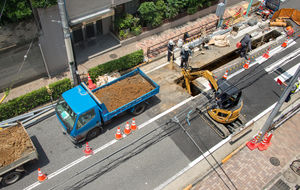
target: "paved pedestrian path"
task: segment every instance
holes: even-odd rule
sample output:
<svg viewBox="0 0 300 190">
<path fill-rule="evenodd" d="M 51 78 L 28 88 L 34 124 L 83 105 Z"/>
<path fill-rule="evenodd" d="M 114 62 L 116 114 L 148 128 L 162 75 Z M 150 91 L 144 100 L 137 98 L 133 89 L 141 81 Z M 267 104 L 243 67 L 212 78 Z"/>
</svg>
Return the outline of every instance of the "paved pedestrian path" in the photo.
<svg viewBox="0 0 300 190">
<path fill-rule="evenodd" d="M 275 189 L 274 184 L 278 183 L 278 179 L 281 178 L 283 182 L 287 183 L 290 187 L 290 189 L 295 189 L 296 184 L 300 185 L 300 177 L 291 171 L 288 170 L 290 163 L 295 159 L 300 159 L 300 133 L 299 135 L 300 127 L 300 113 L 298 113 L 277 129 L 274 133 L 272 140 L 271 139 L 272 145 L 265 151 L 260 151 L 257 149 L 250 151 L 246 146 L 229 160 L 222 165 L 222 167 L 235 185 L 238 190 L 248 190 Z M 219 190 L 228 189 L 214 171 L 212 171 L 207 176 L 194 186 L 193 190 Z M 231 189 L 235 189 L 219 168 L 216 170 L 222 177 Z M 273 157 L 278 158 L 280 162 L 280 166 L 275 166 L 271 164 L 270 159 Z M 298 179 L 291 181 L 291 178 Z M 281 187 L 282 190 L 285 188 Z"/>
</svg>

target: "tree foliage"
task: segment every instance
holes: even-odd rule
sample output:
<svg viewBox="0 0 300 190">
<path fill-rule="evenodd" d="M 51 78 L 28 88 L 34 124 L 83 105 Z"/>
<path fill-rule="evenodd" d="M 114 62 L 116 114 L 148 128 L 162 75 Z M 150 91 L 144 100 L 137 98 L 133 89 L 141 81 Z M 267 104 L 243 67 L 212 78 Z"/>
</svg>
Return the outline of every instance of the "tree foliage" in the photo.
<svg viewBox="0 0 300 190">
<path fill-rule="evenodd" d="M 32 10 L 30 5 L 29 0 L 7 0 L 6 3 L 3 13 L 1 21 L 1 23 L 9 23 L 16 22 L 30 18 L 32 15 Z M 49 7 L 53 5 L 57 4 L 57 0 L 31 0 L 32 7 L 35 8 L 44 8 Z M 0 5 L 0 10 L 2 10 L 4 3 Z"/>
</svg>

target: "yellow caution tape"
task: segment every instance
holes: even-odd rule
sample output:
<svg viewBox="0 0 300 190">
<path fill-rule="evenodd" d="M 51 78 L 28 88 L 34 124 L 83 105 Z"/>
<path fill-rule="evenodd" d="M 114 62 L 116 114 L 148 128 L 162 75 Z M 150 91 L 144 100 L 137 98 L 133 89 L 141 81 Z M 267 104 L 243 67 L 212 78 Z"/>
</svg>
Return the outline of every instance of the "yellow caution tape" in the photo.
<svg viewBox="0 0 300 190">
<path fill-rule="evenodd" d="M 4 94 L 4 95 L 0 101 L 0 105 L 6 97 L 6 94 Z"/>
</svg>

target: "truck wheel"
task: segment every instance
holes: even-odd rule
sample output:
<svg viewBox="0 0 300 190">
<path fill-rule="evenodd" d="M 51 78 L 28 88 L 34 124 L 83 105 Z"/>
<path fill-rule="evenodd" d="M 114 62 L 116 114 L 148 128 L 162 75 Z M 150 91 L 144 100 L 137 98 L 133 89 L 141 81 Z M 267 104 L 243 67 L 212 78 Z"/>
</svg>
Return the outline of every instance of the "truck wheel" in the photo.
<svg viewBox="0 0 300 190">
<path fill-rule="evenodd" d="M 86 139 L 89 141 L 90 140 L 98 136 L 103 130 L 103 128 L 101 127 L 97 127 L 88 132 Z"/>
<path fill-rule="evenodd" d="M 146 104 L 144 103 L 140 103 L 142 104 L 138 104 L 137 107 L 136 105 L 133 111 L 131 113 L 135 116 L 136 116 L 144 112 L 146 107 Z"/>
<path fill-rule="evenodd" d="M 20 179 L 22 175 L 22 173 L 14 171 L 13 171 L 11 172 L 10 172 L 4 175 L 1 182 L 3 186 L 6 186 L 14 183 Z"/>
</svg>

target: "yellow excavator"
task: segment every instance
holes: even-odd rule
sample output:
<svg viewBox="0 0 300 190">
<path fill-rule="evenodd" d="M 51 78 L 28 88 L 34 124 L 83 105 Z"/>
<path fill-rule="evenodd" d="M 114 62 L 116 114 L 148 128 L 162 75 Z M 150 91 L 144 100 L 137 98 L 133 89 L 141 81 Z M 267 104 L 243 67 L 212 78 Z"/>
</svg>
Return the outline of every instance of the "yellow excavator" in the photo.
<svg viewBox="0 0 300 190">
<path fill-rule="evenodd" d="M 191 69 L 182 69 L 182 74 L 184 78 L 185 84 L 186 90 L 187 88 L 188 93 L 192 95 L 192 90 L 191 85 L 196 86 L 195 82 L 197 82 L 196 78 L 203 77 L 208 80 L 214 92 L 214 96 L 212 101 L 211 101 L 209 106 L 206 107 L 207 114 L 214 120 L 213 125 L 218 129 L 218 133 L 222 138 L 226 138 L 229 135 L 229 131 L 233 132 L 231 128 L 230 130 L 230 125 L 238 119 L 240 115 L 241 110 L 243 106 L 242 93 L 240 89 L 239 89 L 223 78 L 216 81 L 213 76 L 213 75 L 209 70 L 191 71 L 194 69 L 190 68 Z"/>
</svg>

